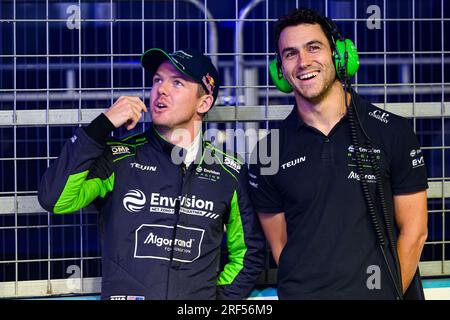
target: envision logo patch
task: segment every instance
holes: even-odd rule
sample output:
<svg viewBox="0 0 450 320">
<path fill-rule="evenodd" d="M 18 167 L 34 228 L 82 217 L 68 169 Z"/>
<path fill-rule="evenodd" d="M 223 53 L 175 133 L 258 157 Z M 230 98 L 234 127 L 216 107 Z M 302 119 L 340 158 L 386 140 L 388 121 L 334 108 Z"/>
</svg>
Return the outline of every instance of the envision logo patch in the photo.
<svg viewBox="0 0 450 320">
<path fill-rule="evenodd" d="M 125 208 L 128 212 L 138 212 L 144 208 L 146 202 L 146 198 L 144 193 L 140 190 L 136 189 L 137 190 L 131 190 L 126 194 L 125 195 L 123 199 L 123 204 Z"/>
<path fill-rule="evenodd" d="M 184 241 L 186 240 L 176 239 L 174 240 L 170 239 L 159 237 L 152 232 L 150 232 L 150 233 L 144 241 L 144 244 L 154 244 L 159 247 L 163 245 L 168 246 L 172 246 L 172 243 L 177 246 L 182 247 L 188 248 L 192 248 L 192 244 L 195 239 L 191 238 L 190 240 Z"/>
</svg>

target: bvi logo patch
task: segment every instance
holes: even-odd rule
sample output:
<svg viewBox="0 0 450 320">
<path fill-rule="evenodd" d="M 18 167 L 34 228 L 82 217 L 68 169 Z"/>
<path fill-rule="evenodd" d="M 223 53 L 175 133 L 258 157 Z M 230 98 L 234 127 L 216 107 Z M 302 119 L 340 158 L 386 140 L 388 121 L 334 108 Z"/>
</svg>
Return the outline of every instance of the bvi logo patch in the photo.
<svg viewBox="0 0 450 320">
<path fill-rule="evenodd" d="M 146 202 L 146 198 L 144 193 L 140 190 L 136 189 L 137 190 L 131 190 L 127 193 L 125 195 L 123 199 L 123 204 L 125 208 L 128 212 L 138 212 L 144 208 Z"/>
</svg>

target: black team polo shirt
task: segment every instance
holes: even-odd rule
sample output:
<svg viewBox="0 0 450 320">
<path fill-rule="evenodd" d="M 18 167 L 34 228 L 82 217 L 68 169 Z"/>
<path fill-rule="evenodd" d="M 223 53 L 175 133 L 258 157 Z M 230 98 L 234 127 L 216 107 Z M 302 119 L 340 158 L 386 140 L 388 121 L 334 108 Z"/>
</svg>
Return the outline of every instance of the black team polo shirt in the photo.
<svg viewBox="0 0 450 320">
<path fill-rule="evenodd" d="M 257 212 L 266 213 L 285 212 L 288 240 L 280 258 L 278 274 L 278 294 L 280 299 L 395 299 L 397 295 L 376 239 L 374 229 L 368 214 L 357 172 L 353 143 L 351 137 L 348 116 L 343 117 L 327 136 L 316 129 L 307 125 L 300 119 L 294 106 L 292 113 L 281 123 L 279 147 L 280 152 L 278 173 L 271 175 L 260 175 L 261 164 L 251 165 L 249 173 L 253 203 Z M 364 100 L 353 91 L 352 97 L 362 125 L 371 142 L 383 179 L 388 211 L 393 216 L 393 195 L 418 192 L 428 187 L 424 159 L 413 131 L 406 119 L 380 109 Z M 360 130 L 360 150 L 364 158 L 365 176 L 371 192 L 375 194 L 376 178 L 371 169 L 368 157 L 368 147 L 364 148 L 366 138 Z M 380 277 L 377 283 L 372 276 L 378 268 Z M 258 151 L 261 143 L 270 143 L 270 135 L 258 143 Z M 392 256 L 388 253 L 388 259 L 392 263 Z"/>
</svg>

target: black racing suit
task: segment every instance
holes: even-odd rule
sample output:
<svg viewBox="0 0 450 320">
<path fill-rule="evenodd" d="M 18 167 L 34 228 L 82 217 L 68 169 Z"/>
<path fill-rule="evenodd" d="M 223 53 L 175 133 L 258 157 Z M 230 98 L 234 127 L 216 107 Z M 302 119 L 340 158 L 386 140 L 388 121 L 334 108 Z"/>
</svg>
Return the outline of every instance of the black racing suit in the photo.
<svg viewBox="0 0 450 320">
<path fill-rule="evenodd" d="M 102 299 L 240 299 L 248 296 L 263 267 L 265 241 L 250 201 L 248 193 L 247 168 L 236 158 L 225 153 L 203 140 L 196 160 L 187 168 L 172 161 L 171 154 L 182 150 L 163 139 L 153 127 L 143 133 L 123 139 L 105 139 L 113 127 L 103 113 L 87 127 L 78 129 L 64 147 L 60 156 L 48 169 L 42 179 L 39 189 L 39 203 L 47 210 L 58 214 L 74 212 L 92 203 L 99 209 L 102 234 Z M 225 226 L 228 262 L 219 274 L 220 250 Z"/>
</svg>

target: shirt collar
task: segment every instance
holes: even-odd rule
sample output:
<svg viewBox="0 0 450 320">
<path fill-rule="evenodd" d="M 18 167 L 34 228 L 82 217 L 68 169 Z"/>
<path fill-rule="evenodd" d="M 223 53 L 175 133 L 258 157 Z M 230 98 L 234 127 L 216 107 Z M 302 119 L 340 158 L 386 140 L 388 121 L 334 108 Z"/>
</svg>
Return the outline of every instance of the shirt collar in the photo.
<svg viewBox="0 0 450 320">
<path fill-rule="evenodd" d="M 195 160 L 195 161 L 199 161 L 202 156 L 201 151 L 205 148 L 205 144 L 210 141 L 205 140 L 203 134 L 201 130 L 194 140 L 187 148 L 183 148 L 178 146 L 173 144 L 164 138 L 157 130 L 153 124 L 151 124 L 151 129 L 149 129 L 147 133 L 150 139 L 149 139 L 152 144 L 156 149 L 161 151 L 165 153 L 170 157 L 172 154 L 172 152 L 177 152 L 181 157 L 183 154 L 183 161 L 186 165 L 186 167 Z M 200 149 L 200 143 L 203 146 Z M 183 149 L 186 151 L 182 153 Z"/>
<path fill-rule="evenodd" d="M 350 103 L 354 105 L 356 110 L 357 115 L 362 124 L 365 124 L 365 119 L 366 101 L 359 96 L 351 87 L 349 91 L 351 95 L 351 101 Z M 285 118 L 284 123 L 288 126 L 292 128 L 297 131 L 306 125 L 302 119 L 299 115 L 297 109 L 297 104 L 295 103 L 293 108 L 289 115 Z M 342 119 L 347 119 L 348 114 L 346 113 Z"/>
<path fill-rule="evenodd" d="M 295 103 L 293 108 L 289 115 L 288 115 L 284 121 L 285 124 L 290 127 L 296 130 L 300 130 L 305 124 L 301 117 L 298 115 L 297 108 L 297 104 Z"/>
</svg>

